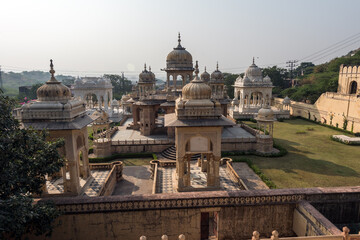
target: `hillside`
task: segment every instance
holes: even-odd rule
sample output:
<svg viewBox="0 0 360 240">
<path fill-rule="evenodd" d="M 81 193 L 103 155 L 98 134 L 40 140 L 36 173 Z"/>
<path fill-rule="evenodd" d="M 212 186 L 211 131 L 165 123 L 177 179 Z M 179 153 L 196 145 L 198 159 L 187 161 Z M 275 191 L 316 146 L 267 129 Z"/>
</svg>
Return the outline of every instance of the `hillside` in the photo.
<svg viewBox="0 0 360 240">
<path fill-rule="evenodd" d="M 3 85 L 5 94 L 11 96 L 17 96 L 18 94 L 18 87 L 21 86 L 31 86 L 35 84 L 47 82 L 50 78 L 50 74 L 49 72 L 37 71 L 24 71 L 19 73 L 11 72 L 2 72 Z M 70 76 L 58 75 L 56 75 L 57 80 L 62 81 L 73 81 L 74 77 Z"/>
<path fill-rule="evenodd" d="M 299 86 L 292 88 L 288 88 L 280 92 L 279 96 L 282 97 L 289 96 L 292 100 L 299 101 L 303 101 L 310 100 L 311 103 L 313 103 L 319 98 L 322 93 L 329 92 L 337 92 L 339 70 L 341 64 L 348 65 L 360 65 L 360 49 L 357 49 L 348 53 L 347 55 L 334 59 L 326 63 L 314 66 L 309 67 L 305 69 L 297 69 L 297 72 L 303 71 L 305 74 L 299 77 Z"/>
</svg>

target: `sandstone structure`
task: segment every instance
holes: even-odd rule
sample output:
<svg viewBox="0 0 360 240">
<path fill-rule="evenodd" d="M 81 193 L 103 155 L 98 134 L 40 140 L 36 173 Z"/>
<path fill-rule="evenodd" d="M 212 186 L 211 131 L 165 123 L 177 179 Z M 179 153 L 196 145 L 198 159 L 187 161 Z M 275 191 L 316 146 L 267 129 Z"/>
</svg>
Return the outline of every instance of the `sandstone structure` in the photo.
<svg viewBox="0 0 360 240">
<path fill-rule="evenodd" d="M 52 59 L 50 66 L 51 79 L 37 90 L 38 101 L 32 103 L 24 104 L 21 109 L 21 121 L 25 128 L 31 127 L 37 130 L 41 130 L 45 129 L 49 131 L 49 139 L 64 138 L 65 142 L 65 146 L 60 150 L 67 160 L 64 167 L 58 175 L 62 177 L 63 185 L 63 193 L 73 195 L 79 195 L 81 191 L 81 187 L 80 182 L 82 178 L 85 181 L 89 181 L 91 177 L 88 158 L 88 140 L 87 125 L 94 121 L 85 112 L 85 102 L 76 99 L 72 99 L 70 89 L 56 80 L 54 76 L 55 72 L 53 67 Z"/>
<path fill-rule="evenodd" d="M 175 127 L 176 159 L 176 167 L 177 191 L 194 191 L 195 189 L 191 186 L 190 181 L 191 170 L 190 165 L 191 157 L 195 154 L 201 154 L 201 169 L 206 172 L 207 180 L 207 184 L 206 188 L 215 189 L 220 189 L 219 173 L 219 169 L 221 154 L 221 137 L 222 127 L 236 125 L 222 115 L 221 106 L 219 102 L 212 98 L 212 92 L 210 87 L 202 80 L 198 77 L 199 69 L 196 61 L 195 72 L 195 78 L 189 83 L 184 86 L 182 90 L 182 96 L 176 100 L 175 114 L 167 114 L 165 117 L 165 127 Z"/>
<path fill-rule="evenodd" d="M 274 105 L 279 108 L 283 107 L 287 104 L 290 110 L 291 115 L 296 116 L 300 116 L 304 118 L 312 120 L 354 132 L 360 132 L 360 97 L 359 99 L 360 92 L 359 88 L 360 82 L 360 66 L 347 66 L 341 65 L 340 67 L 338 85 L 338 90 L 336 93 L 332 92 L 327 92 L 322 94 L 317 101 L 313 104 L 292 101 L 288 103 L 289 99 L 285 98 L 286 99 L 275 98 Z"/>
</svg>

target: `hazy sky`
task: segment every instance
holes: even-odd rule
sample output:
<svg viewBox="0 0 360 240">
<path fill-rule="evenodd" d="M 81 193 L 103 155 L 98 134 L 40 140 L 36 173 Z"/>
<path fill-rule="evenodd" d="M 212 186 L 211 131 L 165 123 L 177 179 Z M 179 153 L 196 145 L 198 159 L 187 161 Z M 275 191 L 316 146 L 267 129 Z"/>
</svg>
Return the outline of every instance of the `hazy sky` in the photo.
<svg viewBox="0 0 360 240">
<path fill-rule="evenodd" d="M 192 55 L 194 61 L 198 60 L 202 71 L 205 64 L 209 72 L 213 71 L 218 60 L 221 71 L 237 73 L 243 72 L 251 63 L 253 56 L 258 57 L 255 62 L 262 67 L 275 64 L 285 67 L 284 61 L 295 59 L 300 60 L 305 57 L 354 35 L 360 33 L 360 1 L 305 0 L 297 1 L 272 1 L 268 0 L 256 1 L 224 0 L 220 1 L 202 0 L 165 0 L 161 1 L 141 0 L 64 0 L 58 1 L 50 0 L 2 0 L 0 7 L 0 64 L 4 71 L 41 70 L 47 71 L 50 58 L 54 59 L 56 74 L 97 76 L 107 73 L 119 73 L 123 71 L 127 77 L 136 77 L 143 68 L 144 61 L 150 65 L 158 78 L 163 78 L 164 73 L 159 70 L 165 66 L 167 54 L 177 45 L 177 33 L 181 32 L 183 45 Z M 327 51 L 328 56 L 304 59 L 320 63 L 345 53 L 360 46 L 360 34 L 339 45 L 336 52 Z"/>
</svg>

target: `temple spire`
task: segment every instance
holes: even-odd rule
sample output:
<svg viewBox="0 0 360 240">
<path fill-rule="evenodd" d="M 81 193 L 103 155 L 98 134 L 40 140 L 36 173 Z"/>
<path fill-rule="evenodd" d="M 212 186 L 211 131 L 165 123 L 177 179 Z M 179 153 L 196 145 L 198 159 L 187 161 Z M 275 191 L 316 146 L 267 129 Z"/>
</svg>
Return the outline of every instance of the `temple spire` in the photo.
<svg viewBox="0 0 360 240">
<path fill-rule="evenodd" d="M 178 44 L 181 45 L 181 36 L 179 31 L 178 36 Z"/>
</svg>

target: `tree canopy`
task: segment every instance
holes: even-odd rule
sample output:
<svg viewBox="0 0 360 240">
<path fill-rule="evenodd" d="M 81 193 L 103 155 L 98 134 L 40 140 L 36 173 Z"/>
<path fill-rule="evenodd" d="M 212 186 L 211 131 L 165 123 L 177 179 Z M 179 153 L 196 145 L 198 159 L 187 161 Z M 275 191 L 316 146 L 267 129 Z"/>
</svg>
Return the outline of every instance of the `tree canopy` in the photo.
<svg viewBox="0 0 360 240">
<path fill-rule="evenodd" d="M 49 202 L 41 202 L 34 204 L 33 194 L 41 194 L 41 188 L 45 182 L 45 176 L 58 172 L 63 165 L 63 159 L 58 152 L 57 149 L 63 145 L 63 141 L 59 140 L 51 142 L 46 141 L 46 133 L 33 130 L 28 130 L 20 128 L 19 122 L 12 117 L 12 107 L 14 103 L 0 91 L 0 112 L 2 113 L 0 117 L 0 223 L 1 239 L 11 236 L 17 238 L 26 233 L 40 234 L 51 233 L 51 226 L 53 222 L 58 215 L 56 208 Z"/>
<path fill-rule="evenodd" d="M 123 95 L 132 91 L 132 82 L 126 78 L 119 75 L 111 74 L 107 74 L 103 77 L 110 79 L 111 82 L 114 88 L 113 89 L 113 95 L 115 99 L 120 100 L 122 96 Z"/>
</svg>

